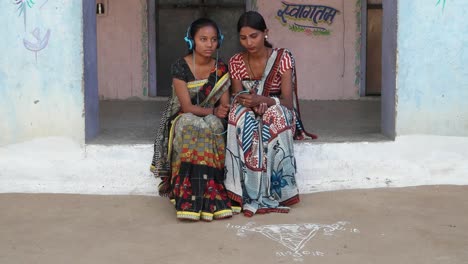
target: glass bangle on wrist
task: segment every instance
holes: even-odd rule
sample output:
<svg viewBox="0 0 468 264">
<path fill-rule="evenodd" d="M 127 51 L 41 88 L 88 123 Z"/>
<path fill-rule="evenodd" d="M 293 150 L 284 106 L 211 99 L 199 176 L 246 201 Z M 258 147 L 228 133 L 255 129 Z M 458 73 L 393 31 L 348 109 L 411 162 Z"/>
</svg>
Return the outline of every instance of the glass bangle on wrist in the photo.
<svg viewBox="0 0 468 264">
<path fill-rule="evenodd" d="M 275 105 L 280 105 L 281 104 L 279 98 L 275 97 L 271 97 L 275 100 Z"/>
</svg>

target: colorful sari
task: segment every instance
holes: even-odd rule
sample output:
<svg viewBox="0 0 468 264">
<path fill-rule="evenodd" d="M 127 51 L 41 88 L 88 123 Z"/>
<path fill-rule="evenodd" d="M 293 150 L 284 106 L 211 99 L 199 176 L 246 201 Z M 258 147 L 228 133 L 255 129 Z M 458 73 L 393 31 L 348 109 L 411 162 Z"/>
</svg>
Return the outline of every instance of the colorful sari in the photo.
<svg viewBox="0 0 468 264">
<path fill-rule="evenodd" d="M 225 120 L 219 118 L 214 115 L 209 115 L 202 117 L 189 113 L 183 113 L 178 99 L 173 91 L 173 95 L 169 98 L 154 145 L 154 154 L 151 169 L 155 175 L 161 179 L 159 186 L 159 195 L 168 196 L 174 204 L 177 212 L 177 218 L 182 219 L 211 221 L 232 216 L 231 204 L 229 200 L 223 183 L 224 175 L 225 143 L 224 133 L 225 129 Z M 173 67 L 173 77 L 186 81 L 192 103 L 211 108 L 216 106 L 221 96 L 230 87 L 230 77 L 225 64 L 220 61 L 218 62 L 217 71 L 213 71 L 208 79 L 202 80 L 195 80 L 184 60 L 179 60 Z"/>
<path fill-rule="evenodd" d="M 297 87 L 294 60 L 289 51 L 284 49 L 273 49 L 268 61 L 262 78 L 257 80 L 246 78 L 248 74 L 242 58 L 239 54 L 230 59 L 231 76 L 242 80 L 243 87 L 256 90 L 259 95 L 274 97 L 280 97 L 281 70 L 292 69 L 294 109 L 291 110 L 281 105 L 271 105 L 262 116 L 257 116 L 252 110 L 237 103 L 233 105 L 229 114 L 225 165 L 226 169 L 225 185 L 231 200 L 241 206 L 245 216 L 251 216 L 256 213 L 280 212 L 284 213 L 289 212 L 289 206 L 299 202 L 299 193 L 295 178 L 296 170 L 296 161 L 294 155 L 293 139 L 311 139 L 317 136 L 306 132 L 300 119 L 297 94 Z M 232 209 L 238 209 L 234 205 Z"/>
</svg>

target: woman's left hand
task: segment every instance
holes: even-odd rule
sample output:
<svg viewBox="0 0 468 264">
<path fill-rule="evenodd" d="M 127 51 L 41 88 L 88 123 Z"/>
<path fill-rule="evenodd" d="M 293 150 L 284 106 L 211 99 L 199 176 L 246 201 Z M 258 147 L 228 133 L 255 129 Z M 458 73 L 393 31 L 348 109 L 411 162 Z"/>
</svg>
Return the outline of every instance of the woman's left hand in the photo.
<svg viewBox="0 0 468 264">
<path fill-rule="evenodd" d="M 251 108 L 259 106 L 262 102 L 262 100 L 263 96 L 261 96 L 251 92 L 252 93 L 248 93 L 240 94 L 238 97 L 238 102 L 242 105 L 246 107 Z"/>
<path fill-rule="evenodd" d="M 261 116 L 267 111 L 268 107 L 267 103 L 261 103 L 260 105 L 253 107 L 253 111 L 258 115 Z"/>
</svg>

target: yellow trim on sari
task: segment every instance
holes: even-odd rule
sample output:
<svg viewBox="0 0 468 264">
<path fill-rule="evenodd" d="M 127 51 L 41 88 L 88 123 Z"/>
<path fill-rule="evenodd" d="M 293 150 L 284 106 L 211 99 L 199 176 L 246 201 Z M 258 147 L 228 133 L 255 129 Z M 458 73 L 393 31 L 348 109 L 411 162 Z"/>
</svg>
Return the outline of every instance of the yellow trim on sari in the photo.
<svg viewBox="0 0 468 264">
<path fill-rule="evenodd" d="M 224 210 L 219 211 L 215 212 L 214 213 L 214 217 L 215 219 L 219 219 L 223 218 L 230 217 L 233 215 L 233 211 L 230 209 L 226 209 Z"/>
<path fill-rule="evenodd" d="M 202 80 L 198 80 L 192 81 L 188 83 L 187 84 L 187 88 L 190 89 L 199 88 L 201 86 L 205 85 L 208 81 L 208 79 L 204 79 Z"/>
<path fill-rule="evenodd" d="M 178 211 L 177 214 L 177 218 L 193 220 L 199 220 L 200 218 L 201 213 L 200 212 L 196 213 L 197 212 L 182 211 Z"/>
<path fill-rule="evenodd" d="M 227 73 L 221 77 L 215 85 L 210 93 L 201 104 L 201 106 L 202 106 L 208 103 L 208 102 L 217 92 L 220 88 L 224 86 L 227 81 L 228 81 L 230 77 L 229 73 Z"/>
</svg>

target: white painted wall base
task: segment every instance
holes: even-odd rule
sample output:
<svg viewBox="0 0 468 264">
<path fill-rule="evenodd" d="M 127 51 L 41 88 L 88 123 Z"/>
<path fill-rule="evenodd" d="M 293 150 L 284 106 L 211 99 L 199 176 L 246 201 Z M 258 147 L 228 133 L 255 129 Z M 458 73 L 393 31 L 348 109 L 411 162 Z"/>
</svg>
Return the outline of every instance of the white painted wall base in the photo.
<svg viewBox="0 0 468 264">
<path fill-rule="evenodd" d="M 468 137 L 415 136 L 399 136 L 396 141 L 375 143 L 296 143 L 295 148 L 298 167 L 297 179 L 301 193 L 308 193 L 344 189 L 390 187 L 397 187 L 441 184 L 468 185 Z M 152 154 L 152 145 L 115 145 L 111 146 L 91 145 L 83 147 L 71 140 L 63 138 L 43 138 L 19 144 L 5 146 L 0 148 L 0 193 L 62 193 L 156 195 L 157 181 L 148 170 Z"/>
</svg>

